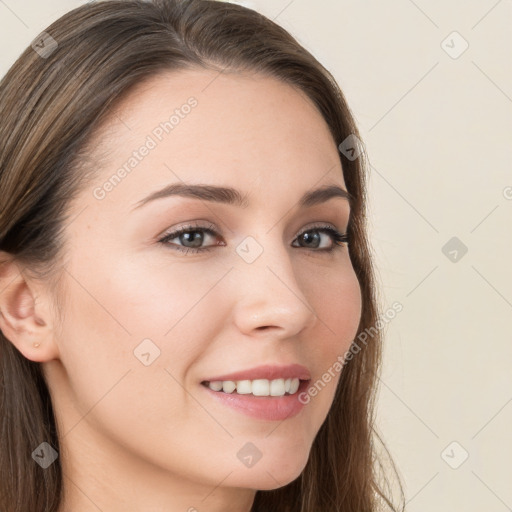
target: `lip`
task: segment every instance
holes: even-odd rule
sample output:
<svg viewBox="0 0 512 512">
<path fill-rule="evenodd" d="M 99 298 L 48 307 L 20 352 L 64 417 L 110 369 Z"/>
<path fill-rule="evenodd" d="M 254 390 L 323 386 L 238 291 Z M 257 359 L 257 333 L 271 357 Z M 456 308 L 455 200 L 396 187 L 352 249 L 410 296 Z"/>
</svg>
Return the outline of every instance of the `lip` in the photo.
<svg viewBox="0 0 512 512">
<path fill-rule="evenodd" d="M 204 385 L 198 386 L 202 389 L 201 393 L 205 393 L 215 401 L 249 417 L 266 421 L 283 421 L 295 417 L 302 411 L 306 404 L 299 400 L 299 396 L 306 391 L 309 385 L 310 380 L 301 380 L 299 386 L 297 393 L 290 395 L 286 395 L 277 397 L 267 396 L 240 395 L 235 393 L 229 393 L 213 391 L 208 386 Z"/>
<path fill-rule="evenodd" d="M 272 380 L 282 378 L 298 378 L 303 381 L 311 379 L 311 375 L 308 369 L 304 366 L 297 364 L 292 364 L 288 365 L 261 365 L 250 369 L 227 374 L 214 376 L 204 380 L 203 382 L 222 381 L 254 380 L 259 379 L 265 379 Z"/>
</svg>

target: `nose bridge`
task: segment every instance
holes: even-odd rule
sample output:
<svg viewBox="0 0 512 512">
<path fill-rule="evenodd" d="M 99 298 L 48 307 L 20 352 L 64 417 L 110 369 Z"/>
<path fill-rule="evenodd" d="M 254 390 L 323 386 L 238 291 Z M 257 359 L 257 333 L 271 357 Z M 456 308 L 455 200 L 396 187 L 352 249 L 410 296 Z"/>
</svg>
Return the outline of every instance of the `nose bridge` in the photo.
<svg viewBox="0 0 512 512">
<path fill-rule="evenodd" d="M 277 236 L 277 232 L 272 234 L 259 237 L 261 241 L 252 236 L 247 236 L 236 248 L 236 258 L 235 271 L 233 276 L 239 289 L 236 311 L 236 321 L 240 329 L 247 332 L 257 328 L 270 327 L 279 328 L 282 336 L 291 336 L 300 331 L 314 322 L 316 315 L 301 287 L 289 252 L 281 239 Z"/>
</svg>

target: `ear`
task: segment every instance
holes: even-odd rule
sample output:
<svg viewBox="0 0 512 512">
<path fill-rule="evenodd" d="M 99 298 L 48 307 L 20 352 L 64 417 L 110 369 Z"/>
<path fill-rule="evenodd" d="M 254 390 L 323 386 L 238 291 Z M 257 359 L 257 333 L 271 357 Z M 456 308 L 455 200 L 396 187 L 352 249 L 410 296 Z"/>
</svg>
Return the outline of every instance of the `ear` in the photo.
<svg viewBox="0 0 512 512">
<path fill-rule="evenodd" d="M 37 362 L 49 361 L 58 357 L 57 346 L 53 334 L 53 326 L 54 318 L 51 313 L 49 298 L 44 288 L 39 282 L 29 280 L 24 274 L 22 269 L 9 255 L 6 259 L 6 252 L 0 252 L 0 329 L 4 335 L 27 359 Z"/>
</svg>

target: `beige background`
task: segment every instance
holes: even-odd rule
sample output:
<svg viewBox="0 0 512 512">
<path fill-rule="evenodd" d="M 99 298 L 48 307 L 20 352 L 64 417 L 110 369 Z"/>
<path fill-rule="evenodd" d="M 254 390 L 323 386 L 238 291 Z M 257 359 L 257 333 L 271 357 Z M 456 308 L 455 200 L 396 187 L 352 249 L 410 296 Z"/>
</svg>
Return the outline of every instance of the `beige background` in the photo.
<svg viewBox="0 0 512 512">
<path fill-rule="evenodd" d="M 244 3 L 269 16 L 293 33 L 337 78 L 354 113 L 370 157 L 371 232 L 382 291 L 383 311 L 397 300 L 404 308 L 387 326 L 384 363 L 378 404 L 379 428 L 404 478 L 408 512 L 454 511 L 476 512 L 512 510 L 511 462 L 512 458 L 512 336 L 510 332 L 512 312 L 512 30 L 512 4 L 511 0 L 447 1 L 406 0 L 368 1 L 256 0 Z M 22 50 L 54 19 L 83 2 L 67 0 L 35 1 L 0 0 L 0 71 L 3 75 Z M 458 244 L 441 250 L 455 236 Z M 460 243 L 469 249 L 463 256 Z"/>
</svg>

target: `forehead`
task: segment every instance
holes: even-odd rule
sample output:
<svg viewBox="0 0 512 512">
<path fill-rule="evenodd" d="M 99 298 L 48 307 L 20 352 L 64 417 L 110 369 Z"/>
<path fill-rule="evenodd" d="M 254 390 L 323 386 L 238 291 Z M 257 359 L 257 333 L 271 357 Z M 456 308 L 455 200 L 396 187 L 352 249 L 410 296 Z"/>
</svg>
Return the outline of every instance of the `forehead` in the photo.
<svg viewBox="0 0 512 512">
<path fill-rule="evenodd" d="M 314 187 L 325 176 L 325 180 L 344 186 L 341 164 L 336 145 L 325 121 L 311 100 L 301 91 L 275 78 L 256 73 L 239 73 L 192 69 L 162 73 L 140 83 L 113 109 L 107 123 L 100 130 L 93 150 L 102 156 L 98 182 L 103 183 L 117 170 L 124 168 L 123 191 L 132 203 L 140 199 L 143 192 L 152 189 L 151 183 L 159 184 L 191 180 L 222 183 L 235 182 L 246 191 L 267 185 L 291 191 L 296 184 L 301 196 L 305 187 Z M 115 195 L 119 196 L 121 188 L 116 186 Z"/>
</svg>

